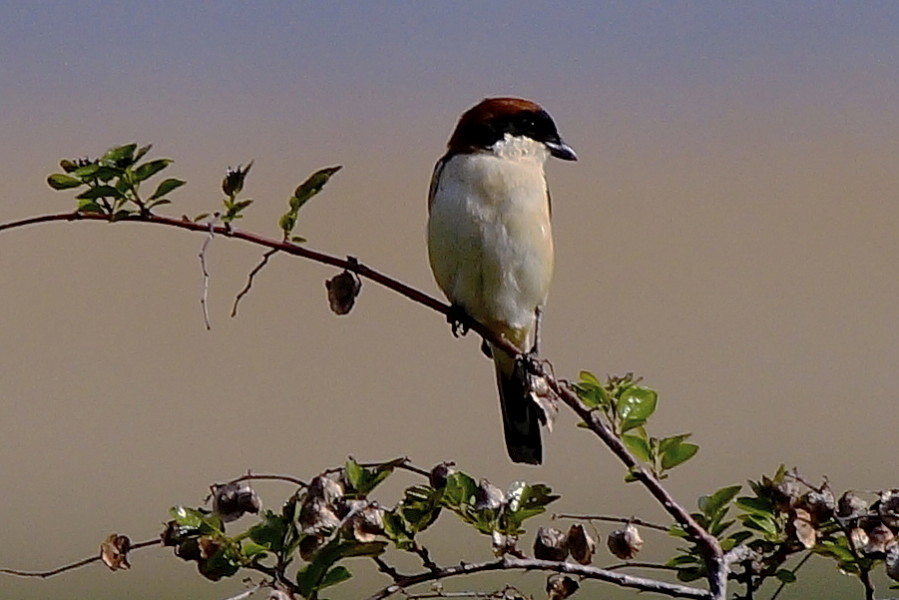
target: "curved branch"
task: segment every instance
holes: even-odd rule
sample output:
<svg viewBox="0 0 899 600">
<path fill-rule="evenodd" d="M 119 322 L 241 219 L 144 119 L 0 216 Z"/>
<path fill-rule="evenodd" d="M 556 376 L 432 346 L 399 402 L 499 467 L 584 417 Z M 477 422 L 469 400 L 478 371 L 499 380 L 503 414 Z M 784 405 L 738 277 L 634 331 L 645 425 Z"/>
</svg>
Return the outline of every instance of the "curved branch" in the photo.
<svg viewBox="0 0 899 600">
<path fill-rule="evenodd" d="M 552 519 L 567 519 L 589 521 L 597 521 L 618 523 L 627 524 L 632 524 L 667 533 L 670 531 L 670 527 L 635 517 L 625 517 L 601 515 L 585 515 L 563 514 L 553 514 Z"/>
<path fill-rule="evenodd" d="M 501 559 L 478 563 L 463 563 L 403 577 L 390 585 L 369 596 L 367 600 L 382 600 L 402 591 L 407 587 L 425 582 L 440 580 L 461 575 L 492 571 L 517 570 L 536 570 L 563 573 L 590 579 L 605 581 L 623 587 L 675 597 L 702 600 L 708 600 L 714 597 L 708 591 L 679 584 L 663 582 L 619 573 L 605 569 L 565 562 L 518 558 L 507 555 Z"/>
<path fill-rule="evenodd" d="M 46 578 L 102 560 L 99 554 L 89 558 L 82 559 L 72 563 L 46 571 L 28 571 L 5 568 L 0 568 L 0 573 L 21 577 L 38 578 Z M 156 538 L 151 540 L 135 543 L 130 546 L 128 552 L 147 547 L 161 545 L 162 539 Z"/>
<path fill-rule="evenodd" d="M 529 371 L 545 379 L 550 389 L 582 419 L 590 430 L 600 439 L 673 518 L 682 526 L 689 537 L 700 547 L 707 561 L 712 598 L 724 598 L 727 584 L 727 566 L 720 544 L 696 522 L 685 508 L 678 504 L 657 478 L 644 468 L 594 411 L 587 407 L 569 387 L 555 378 L 543 364 L 537 361 L 527 361 Z M 350 271 L 382 285 L 411 300 L 458 321 L 513 357 L 521 356 L 521 351 L 503 337 L 439 300 L 352 259 L 345 259 L 306 248 L 281 239 L 268 238 L 257 234 L 233 229 L 228 225 L 213 225 L 191 221 L 185 217 L 180 219 L 150 214 L 134 214 L 116 220 L 169 226 L 207 234 L 219 234 Z M 75 212 L 44 215 L 0 225 L 0 231 L 46 222 L 87 220 L 112 222 L 112 217 L 104 214 Z M 508 558 L 502 563 L 486 563 L 493 565 L 490 569 L 507 568 Z M 521 566 L 513 568 L 535 568 Z"/>
</svg>

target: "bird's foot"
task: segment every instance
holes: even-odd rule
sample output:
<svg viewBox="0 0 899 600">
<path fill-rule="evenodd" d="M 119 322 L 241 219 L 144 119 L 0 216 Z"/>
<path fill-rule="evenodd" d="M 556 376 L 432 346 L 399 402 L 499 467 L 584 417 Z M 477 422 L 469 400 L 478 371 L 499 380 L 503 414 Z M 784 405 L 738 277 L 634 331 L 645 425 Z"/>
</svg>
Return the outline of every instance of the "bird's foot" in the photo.
<svg viewBox="0 0 899 600">
<path fill-rule="evenodd" d="M 453 304 L 450 308 L 447 314 L 447 321 L 451 326 L 452 334 L 457 338 L 461 336 L 465 336 L 469 331 L 469 327 L 465 322 L 469 317 L 463 307 Z"/>
</svg>

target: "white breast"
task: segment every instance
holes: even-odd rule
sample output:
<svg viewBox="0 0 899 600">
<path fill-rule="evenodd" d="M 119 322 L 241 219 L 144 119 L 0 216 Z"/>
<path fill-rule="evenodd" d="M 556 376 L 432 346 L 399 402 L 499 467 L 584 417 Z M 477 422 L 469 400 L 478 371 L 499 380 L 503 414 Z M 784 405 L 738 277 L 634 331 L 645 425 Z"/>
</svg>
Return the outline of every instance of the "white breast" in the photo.
<svg viewBox="0 0 899 600">
<path fill-rule="evenodd" d="M 547 154 L 544 145 L 514 137 L 494 153 L 455 155 L 444 163 L 439 173 L 430 208 L 428 243 L 430 262 L 438 284 L 452 303 L 460 305 L 474 318 L 487 324 L 496 324 L 515 329 L 530 329 L 533 322 L 535 309 L 545 303 L 552 277 L 553 253 L 547 191 L 543 169 Z"/>
</svg>

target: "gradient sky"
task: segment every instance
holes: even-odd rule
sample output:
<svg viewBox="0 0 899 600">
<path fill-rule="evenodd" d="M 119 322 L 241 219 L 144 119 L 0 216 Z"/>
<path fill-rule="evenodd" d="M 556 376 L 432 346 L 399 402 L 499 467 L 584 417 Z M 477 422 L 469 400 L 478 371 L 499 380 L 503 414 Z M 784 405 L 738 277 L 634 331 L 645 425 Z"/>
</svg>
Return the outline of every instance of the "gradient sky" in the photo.
<svg viewBox="0 0 899 600">
<path fill-rule="evenodd" d="M 899 380 L 899 192 L 899 4 L 890 2 L 578 2 L 340 3 L 210 2 L 0 2 L 0 218 L 3 222 L 72 207 L 71 194 L 50 191 L 44 181 L 60 158 L 95 155 L 120 142 L 154 143 L 154 156 L 173 157 L 170 175 L 189 180 L 168 212 L 192 215 L 215 208 L 225 167 L 255 160 L 246 193 L 258 201 L 240 226 L 277 237 L 276 221 L 295 185 L 316 168 L 340 163 L 346 167 L 302 213 L 299 228 L 312 247 L 359 259 L 435 295 L 424 248 L 425 198 L 429 176 L 459 114 L 484 96 L 514 93 L 544 104 L 581 161 L 550 165 L 558 265 L 545 328 L 545 352 L 561 377 L 635 371 L 662 395 L 652 430 L 660 435 L 691 430 L 703 451 L 670 480 L 682 501 L 792 464 L 813 480 L 828 474 L 836 490 L 896 487 L 895 442 Z M 510 465 L 505 455 L 491 371 L 473 339 L 453 340 L 443 319 L 367 282 L 354 314 L 338 319 L 327 311 L 322 282 L 332 271 L 310 263 L 276 256 L 233 321 L 229 304 L 261 252 L 244 244 L 217 238 L 209 249 L 212 332 L 205 332 L 199 306 L 201 236 L 138 225 L 49 224 L 0 234 L 0 467 L 6 490 L 0 498 L 0 566 L 47 568 L 90 554 L 111 530 L 151 539 L 173 503 L 199 504 L 209 484 L 252 470 L 308 477 L 353 455 L 366 460 L 408 455 L 425 467 L 448 458 L 504 487 L 516 478 L 547 482 L 564 495 L 558 510 L 663 517 L 637 488 L 622 486 L 620 467 L 566 415 L 547 439 L 546 464 L 538 469 Z M 130 597 L 226 598 L 240 590 L 240 582 L 209 584 L 163 550 L 135 555 L 133 571 L 111 575 L 98 566 L 43 582 L 0 578 L 0 595 L 11 598 Z M 439 561 L 453 560 L 482 540 L 461 536 L 434 543 Z M 859 590 L 829 570 L 823 584 L 838 598 Z M 332 596 L 349 599 L 378 580 L 359 578 Z M 814 580 L 781 598 L 824 597 Z M 277 505 L 285 489 L 260 487 L 268 506 Z M 514 580 L 540 590 L 539 575 Z"/>
</svg>

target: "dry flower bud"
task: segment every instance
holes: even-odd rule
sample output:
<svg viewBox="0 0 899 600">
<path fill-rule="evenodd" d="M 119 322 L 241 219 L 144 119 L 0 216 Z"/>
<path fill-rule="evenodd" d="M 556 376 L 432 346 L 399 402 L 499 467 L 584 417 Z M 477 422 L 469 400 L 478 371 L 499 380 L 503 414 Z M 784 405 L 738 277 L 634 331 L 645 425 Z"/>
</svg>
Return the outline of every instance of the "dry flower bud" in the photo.
<svg viewBox="0 0 899 600">
<path fill-rule="evenodd" d="M 860 549 L 865 547 L 869 542 L 869 536 L 861 527 L 856 527 L 850 530 L 849 535 L 850 542 L 853 548 Z"/>
<path fill-rule="evenodd" d="M 572 557 L 579 563 L 583 565 L 590 564 L 596 549 L 596 542 L 587 532 L 583 524 L 573 524 L 570 528 L 567 535 L 568 547 Z"/>
<path fill-rule="evenodd" d="M 213 493 L 213 512 L 221 517 L 222 521 L 227 523 L 235 520 L 247 513 L 257 514 L 261 508 L 261 503 L 255 491 L 245 480 L 244 482 L 233 482 L 215 486 Z"/>
<path fill-rule="evenodd" d="M 328 504 L 333 505 L 338 500 L 343 497 L 345 492 L 344 487 L 339 480 L 339 475 L 324 473 L 312 479 L 308 487 L 307 493 L 309 497 L 321 498 Z"/>
<path fill-rule="evenodd" d="M 899 490 L 894 489 L 887 491 L 881 492 L 880 496 L 880 500 L 878 504 L 878 511 L 883 523 L 892 529 L 899 529 Z"/>
<path fill-rule="evenodd" d="M 383 522 L 384 510 L 373 503 L 355 513 L 350 519 L 349 523 L 355 539 L 360 542 L 371 542 L 375 540 L 379 534 L 383 533 Z"/>
<path fill-rule="evenodd" d="M 130 539 L 126 536 L 113 533 L 108 536 L 101 544 L 100 549 L 100 557 L 103 563 L 112 571 L 129 569 L 131 566 L 128 560 L 128 553 L 131 547 Z"/>
<path fill-rule="evenodd" d="M 868 532 L 869 542 L 862 548 L 862 552 L 867 555 L 885 553 L 888 545 L 892 542 L 895 536 L 889 528 L 882 522 Z"/>
<path fill-rule="evenodd" d="M 331 311 L 338 315 L 346 315 L 351 311 L 360 292 L 361 288 L 361 282 L 355 274 L 349 271 L 345 270 L 325 282 L 329 304 Z"/>
<path fill-rule="evenodd" d="M 574 594 L 579 588 L 579 584 L 577 580 L 569 576 L 561 574 L 553 574 L 547 578 L 546 589 L 549 600 L 564 600 Z"/>
<path fill-rule="evenodd" d="M 866 501 L 851 491 L 845 491 L 838 500 L 837 512 L 837 516 L 844 519 L 853 518 L 858 518 L 868 513 L 868 505 Z"/>
<path fill-rule="evenodd" d="M 568 555 L 569 551 L 566 537 L 564 533 L 554 528 L 539 527 L 537 533 L 534 544 L 534 554 L 536 558 L 544 560 L 559 561 L 563 561 Z"/>
<path fill-rule="evenodd" d="M 474 510 L 497 510 L 504 504 L 505 498 L 504 493 L 497 487 L 493 485 L 486 479 L 482 479 L 478 487 L 475 492 L 475 499 Z"/>
<path fill-rule="evenodd" d="M 786 512 L 798 502 L 801 492 L 800 486 L 793 478 L 788 478 L 773 488 L 774 494 L 774 501 L 777 506 L 778 510 Z"/>
<path fill-rule="evenodd" d="M 432 487 L 438 489 L 445 487 L 449 476 L 456 472 L 454 462 L 442 462 L 431 469 L 429 476 L 429 482 Z"/>
<path fill-rule="evenodd" d="M 637 527 L 630 523 L 623 529 L 615 530 L 608 535 L 607 545 L 611 553 L 617 557 L 624 560 L 631 560 L 636 556 L 643 546 L 643 541 L 639 534 Z"/>
<path fill-rule="evenodd" d="M 306 501 L 302 505 L 299 522 L 305 533 L 313 535 L 328 534 L 340 524 L 340 520 L 335 513 L 331 506 L 323 499 L 319 497 L 307 497 Z"/>
<path fill-rule="evenodd" d="M 223 545 L 220 541 L 208 536 L 204 536 L 197 539 L 200 552 L 200 557 L 205 560 L 209 559 L 217 553 L 223 546 Z"/>
<path fill-rule="evenodd" d="M 795 508 L 792 512 L 792 517 L 787 528 L 788 532 L 807 549 L 813 547 L 816 541 L 817 533 L 813 524 L 811 516 L 808 511 L 801 508 Z"/>
<path fill-rule="evenodd" d="M 813 524 L 820 524 L 825 522 L 833 517 L 835 510 L 835 500 L 833 494 L 826 484 L 818 491 L 809 491 L 802 499 L 801 506 L 810 513 Z"/>
</svg>

